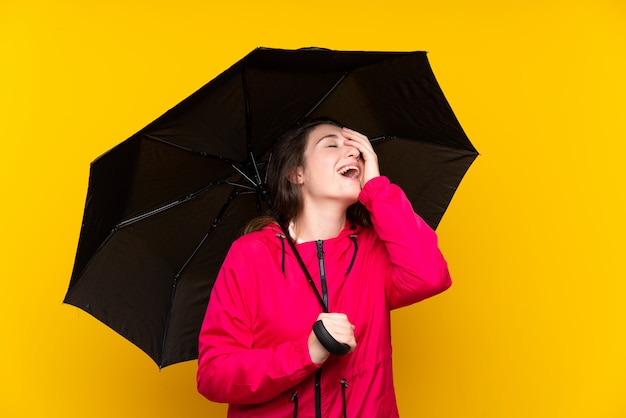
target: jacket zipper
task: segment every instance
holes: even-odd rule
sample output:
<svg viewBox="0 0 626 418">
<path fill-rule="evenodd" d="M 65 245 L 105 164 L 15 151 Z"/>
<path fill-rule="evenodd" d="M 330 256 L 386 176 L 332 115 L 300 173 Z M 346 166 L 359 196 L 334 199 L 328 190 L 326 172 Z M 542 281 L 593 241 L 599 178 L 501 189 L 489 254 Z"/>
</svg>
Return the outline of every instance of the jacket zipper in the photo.
<svg viewBox="0 0 626 418">
<path fill-rule="evenodd" d="M 323 304 L 328 312 L 328 297 L 326 277 L 325 272 L 324 257 L 323 240 L 317 240 L 316 242 L 317 254 L 319 266 L 322 295 Z"/>
<path fill-rule="evenodd" d="M 321 393 L 321 380 L 322 368 L 320 368 L 316 371 L 315 382 L 315 414 L 316 418 L 322 418 Z"/>
<path fill-rule="evenodd" d="M 322 296 L 323 305 L 327 313 L 328 311 L 328 297 L 324 261 L 323 240 L 317 240 L 316 244 L 319 267 Z M 321 387 L 321 378 L 322 370 L 321 368 L 317 370 L 315 380 L 315 398 L 316 418 L 322 418 L 322 410 Z"/>
<path fill-rule="evenodd" d="M 346 390 L 348 386 L 348 381 L 344 377 L 341 381 L 342 390 L 343 406 L 343 418 L 347 418 L 347 405 L 346 394 Z"/>
<path fill-rule="evenodd" d="M 294 404 L 294 409 L 293 418 L 297 418 L 298 412 L 298 395 L 295 391 L 292 393 L 291 400 Z"/>
</svg>

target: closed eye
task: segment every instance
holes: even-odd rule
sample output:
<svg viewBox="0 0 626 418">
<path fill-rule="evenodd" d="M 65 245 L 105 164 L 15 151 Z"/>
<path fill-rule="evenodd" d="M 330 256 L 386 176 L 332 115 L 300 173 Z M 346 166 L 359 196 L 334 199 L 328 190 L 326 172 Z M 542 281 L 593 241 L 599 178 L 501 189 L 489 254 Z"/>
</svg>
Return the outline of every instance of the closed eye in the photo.
<svg viewBox="0 0 626 418">
<path fill-rule="evenodd" d="M 329 134 L 324 136 L 317 141 L 317 144 L 319 144 L 325 147 L 330 148 L 336 148 L 338 144 L 337 142 L 338 140 L 338 136 L 334 134 Z"/>
</svg>

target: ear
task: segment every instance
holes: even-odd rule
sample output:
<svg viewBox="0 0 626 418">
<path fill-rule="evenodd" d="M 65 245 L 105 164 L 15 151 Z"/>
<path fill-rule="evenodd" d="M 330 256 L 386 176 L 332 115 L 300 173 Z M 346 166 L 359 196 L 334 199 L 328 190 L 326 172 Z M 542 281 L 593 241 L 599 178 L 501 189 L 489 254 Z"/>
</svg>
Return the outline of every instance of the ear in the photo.
<svg viewBox="0 0 626 418">
<path fill-rule="evenodd" d="M 303 168 L 301 167 L 297 167 L 296 169 L 291 172 L 288 176 L 288 179 L 290 183 L 298 185 L 303 184 Z"/>
</svg>

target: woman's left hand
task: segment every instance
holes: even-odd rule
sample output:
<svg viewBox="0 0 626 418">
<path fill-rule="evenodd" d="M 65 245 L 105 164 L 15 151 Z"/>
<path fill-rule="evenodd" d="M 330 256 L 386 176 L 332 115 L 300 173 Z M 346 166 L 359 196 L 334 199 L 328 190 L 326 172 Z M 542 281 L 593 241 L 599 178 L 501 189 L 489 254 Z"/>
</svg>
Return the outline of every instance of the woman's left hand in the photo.
<svg viewBox="0 0 626 418">
<path fill-rule="evenodd" d="M 372 178 L 380 176 L 380 172 L 377 155 L 374 150 L 370 141 L 365 135 L 351 129 L 344 127 L 342 133 L 346 140 L 345 144 L 353 147 L 358 150 L 363 161 L 363 171 L 361 179 L 361 188 Z"/>
</svg>

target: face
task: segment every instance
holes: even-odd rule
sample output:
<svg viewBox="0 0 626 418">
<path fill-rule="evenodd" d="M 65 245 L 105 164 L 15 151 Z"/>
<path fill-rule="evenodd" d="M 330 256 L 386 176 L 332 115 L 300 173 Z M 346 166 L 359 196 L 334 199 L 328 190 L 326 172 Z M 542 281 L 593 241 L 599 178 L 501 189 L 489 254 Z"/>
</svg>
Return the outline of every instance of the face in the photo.
<svg viewBox="0 0 626 418">
<path fill-rule="evenodd" d="M 302 185 L 302 194 L 305 204 L 312 201 L 319 202 L 326 201 L 340 203 L 346 207 L 357 201 L 361 188 L 361 178 L 363 170 L 363 161 L 359 157 L 359 151 L 355 148 L 345 144 L 345 138 L 342 134 L 342 128 L 332 125 L 319 125 L 309 133 L 304 155 L 304 166 L 299 168 L 297 174 L 297 182 Z"/>
</svg>

